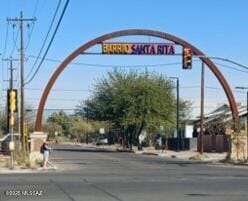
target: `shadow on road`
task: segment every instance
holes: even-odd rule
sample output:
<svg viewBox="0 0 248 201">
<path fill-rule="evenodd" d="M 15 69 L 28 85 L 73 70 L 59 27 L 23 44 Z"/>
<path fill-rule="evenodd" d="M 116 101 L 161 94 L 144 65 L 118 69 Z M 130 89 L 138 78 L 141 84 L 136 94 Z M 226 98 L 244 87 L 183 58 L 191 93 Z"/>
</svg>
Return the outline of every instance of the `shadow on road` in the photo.
<svg viewBox="0 0 248 201">
<path fill-rule="evenodd" d="M 100 148 L 96 148 L 98 149 L 94 148 L 80 148 L 82 149 L 77 148 L 73 149 L 74 148 L 54 148 L 54 151 L 58 151 L 71 152 L 104 152 L 115 153 L 116 151 L 108 149 Z"/>
</svg>

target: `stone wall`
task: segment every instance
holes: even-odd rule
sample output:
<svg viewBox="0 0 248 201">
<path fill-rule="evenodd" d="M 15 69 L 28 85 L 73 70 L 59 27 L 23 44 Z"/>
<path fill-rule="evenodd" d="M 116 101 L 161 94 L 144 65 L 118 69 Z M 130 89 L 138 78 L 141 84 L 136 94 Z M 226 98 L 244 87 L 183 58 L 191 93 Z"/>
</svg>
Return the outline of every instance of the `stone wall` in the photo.
<svg viewBox="0 0 248 201">
<path fill-rule="evenodd" d="M 242 133 L 232 135 L 231 140 L 231 152 L 230 156 L 231 160 L 236 161 L 247 161 L 247 136 L 245 132 L 240 132 Z"/>
<path fill-rule="evenodd" d="M 41 161 L 43 160 L 43 156 L 40 152 L 40 148 L 43 143 L 47 138 L 47 134 L 42 132 L 34 132 L 30 134 L 31 143 L 30 150 L 30 154 L 29 156 L 31 164 L 31 167 L 35 167 L 37 161 Z"/>
</svg>

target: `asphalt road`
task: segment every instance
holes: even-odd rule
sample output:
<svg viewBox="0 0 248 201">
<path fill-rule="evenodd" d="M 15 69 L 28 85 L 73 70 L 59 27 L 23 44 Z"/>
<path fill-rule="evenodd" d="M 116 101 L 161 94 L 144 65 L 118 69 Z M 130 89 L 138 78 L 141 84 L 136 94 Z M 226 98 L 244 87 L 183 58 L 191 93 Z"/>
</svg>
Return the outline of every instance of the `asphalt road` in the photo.
<svg viewBox="0 0 248 201">
<path fill-rule="evenodd" d="M 130 153 L 105 152 L 100 150 L 90 149 L 84 149 L 78 146 L 63 146 L 59 145 L 52 155 L 52 160 L 58 167 L 58 171 L 47 170 L 40 173 L 30 174 L 0 175 L 0 201 L 15 200 L 23 200 L 80 201 L 164 201 L 248 201 L 248 169 L 241 167 L 231 167 L 186 161 L 182 161 L 175 159 L 166 159 L 155 156 L 138 155 Z M 4 195 L 7 193 L 17 195 Z"/>
</svg>

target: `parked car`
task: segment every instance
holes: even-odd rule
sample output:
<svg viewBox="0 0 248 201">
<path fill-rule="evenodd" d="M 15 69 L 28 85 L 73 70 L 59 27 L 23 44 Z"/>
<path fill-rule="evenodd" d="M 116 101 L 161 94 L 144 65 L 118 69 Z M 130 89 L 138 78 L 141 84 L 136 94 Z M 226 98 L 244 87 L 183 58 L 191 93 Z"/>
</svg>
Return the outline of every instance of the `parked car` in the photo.
<svg viewBox="0 0 248 201">
<path fill-rule="evenodd" d="M 104 137 L 98 137 L 96 141 L 96 145 L 98 146 L 99 145 L 107 145 L 108 143 L 108 138 Z"/>
<path fill-rule="evenodd" d="M 1 146 L 0 148 L 1 152 L 5 153 L 9 153 L 9 144 L 11 140 L 11 134 L 9 133 L 6 135 L 1 139 L 0 140 L 0 146 Z M 19 137 L 19 133 L 14 133 L 14 141 L 18 141 Z"/>
</svg>

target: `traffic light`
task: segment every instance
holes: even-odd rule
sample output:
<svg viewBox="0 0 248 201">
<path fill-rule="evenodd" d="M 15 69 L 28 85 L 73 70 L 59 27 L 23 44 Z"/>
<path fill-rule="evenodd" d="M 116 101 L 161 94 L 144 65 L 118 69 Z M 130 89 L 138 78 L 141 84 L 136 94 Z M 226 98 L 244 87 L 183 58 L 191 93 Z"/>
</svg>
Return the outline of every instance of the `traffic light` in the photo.
<svg viewBox="0 0 248 201">
<path fill-rule="evenodd" d="M 192 50 L 189 48 L 183 48 L 183 69 L 192 69 Z"/>
<path fill-rule="evenodd" d="M 8 112 L 11 113 L 17 112 L 17 90 L 15 89 L 11 89 L 13 90 L 8 90 Z"/>
</svg>

